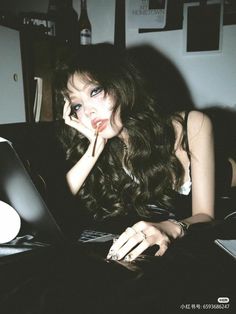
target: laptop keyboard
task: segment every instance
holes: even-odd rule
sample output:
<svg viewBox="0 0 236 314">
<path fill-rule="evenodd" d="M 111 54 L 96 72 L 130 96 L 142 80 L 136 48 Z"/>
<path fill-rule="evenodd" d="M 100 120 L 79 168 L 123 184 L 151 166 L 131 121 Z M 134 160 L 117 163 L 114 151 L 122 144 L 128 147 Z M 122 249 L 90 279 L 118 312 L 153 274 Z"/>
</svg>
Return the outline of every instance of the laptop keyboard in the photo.
<svg viewBox="0 0 236 314">
<path fill-rule="evenodd" d="M 91 230 L 84 230 L 81 235 L 79 239 L 80 242 L 104 242 L 108 241 L 113 240 L 113 239 L 118 237 L 118 235 L 113 234 L 99 231 Z"/>
<path fill-rule="evenodd" d="M 21 253 L 25 251 L 33 250 L 31 249 L 33 248 L 28 247 L 28 248 L 26 247 L 22 248 L 24 247 L 18 248 L 20 247 L 0 247 L 0 257 L 5 256 Z"/>
</svg>

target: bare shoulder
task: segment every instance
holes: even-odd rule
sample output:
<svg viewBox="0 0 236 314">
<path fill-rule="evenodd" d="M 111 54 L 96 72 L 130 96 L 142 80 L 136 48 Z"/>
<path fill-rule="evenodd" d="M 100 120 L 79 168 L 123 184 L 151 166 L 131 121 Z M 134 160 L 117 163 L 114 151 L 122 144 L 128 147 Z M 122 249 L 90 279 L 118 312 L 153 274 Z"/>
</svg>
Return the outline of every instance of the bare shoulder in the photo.
<svg viewBox="0 0 236 314">
<path fill-rule="evenodd" d="M 188 139 L 190 147 L 191 147 L 193 143 L 198 143 L 197 139 L 201 140 L 202 139 L 207 138 L 207 135 L 211 137 L 212 137 L 212 124 L 210 119 L 207 115 L 200 111 L 194 110 L 193 110 L 189 112 L 188 116 L 187 127 Z M 177 138 L 176 141 L 175 147 L 178 148 L 181 144 L 183 133 L 183 125 L 177 121 L 173 121 L 173 123 L 176 133 Z M 184 119 L 186 113 L 184 112 L 179 112 L 183 119 Z"/>
<path fill-rule="evenodd" d="M 208 134 L 212 133 L 212 124 L 210 119 L 207 115 L 200 111 L 194 110 L 189 112 L 188 121 L 188 132 L 189 138 L 190 140 L 199 136 Z"/>
</svg>

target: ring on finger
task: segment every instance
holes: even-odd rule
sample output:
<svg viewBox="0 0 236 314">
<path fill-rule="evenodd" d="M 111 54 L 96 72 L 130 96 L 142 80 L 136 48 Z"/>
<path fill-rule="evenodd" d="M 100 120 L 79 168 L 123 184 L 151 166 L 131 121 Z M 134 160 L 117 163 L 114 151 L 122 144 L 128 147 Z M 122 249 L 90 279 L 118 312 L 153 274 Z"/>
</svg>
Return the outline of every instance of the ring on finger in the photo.
<svg viewBox="0 0 236 314">
<path fill-rule="evenodd" d="M 143 238 L 144 241 L 147 237 L 147 236 L 142 230 L 140 232 Z"/>
</svg>

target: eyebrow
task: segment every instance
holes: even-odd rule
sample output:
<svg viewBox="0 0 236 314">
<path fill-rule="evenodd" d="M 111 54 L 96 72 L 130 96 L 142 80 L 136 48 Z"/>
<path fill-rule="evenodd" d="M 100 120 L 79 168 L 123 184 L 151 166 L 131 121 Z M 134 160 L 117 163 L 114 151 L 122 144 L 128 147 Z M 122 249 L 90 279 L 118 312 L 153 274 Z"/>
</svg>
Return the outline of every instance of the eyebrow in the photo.
<svg viewBox="0 0 236 314">
<path fill-rule="evenodd" d="M 77 90 L 77 92 L 82 92 L 82 91 L 87 89 L 90 88 L 92 89 L 97 87 L 99 86 L 98 82 L 97 84 L 92 82 L 87 82 L 89 83 L 85 83 L 83 86 L 83 90 L 80 90 L 74 83 L 73 85 L 71 84 L 74 88 L 76 91 L 73 91 L 68 88 L 67 87 L 68 95 L 69 99 L 72 101 L 73 99 L 77 99 L 78 98 L 77 96 L 73 96 L 73 94 L 75 94 Z M 71 92 L 72 96 L 70 97 L 69 95 Z"/>
<path fill-rule="evenodd" d="M 79 102 L 75 100 L 77 99 L 77 97 L 73 97 L 73 96 L 69 98 L 71 104 L 73 104 L 73 102 Z"/>
<path fill-rule="evenodd" d="M 77 77 L 74 75 L 69 78 L 68 83 L 69 81 L 72 87 L 73 87 L 80 92 L 83 90 L 80 90 L 76 84 L 76 79 L 80 81 L 78 82 L 83 84 L 83 89 L 85 89 L 89 87 L 90 86 L 96 86 L 100 84 L 96 82 L 95 82 L 92 80 L 91 80 L 84 78 L 79 78 L 77 75 Z"/>
</svg>

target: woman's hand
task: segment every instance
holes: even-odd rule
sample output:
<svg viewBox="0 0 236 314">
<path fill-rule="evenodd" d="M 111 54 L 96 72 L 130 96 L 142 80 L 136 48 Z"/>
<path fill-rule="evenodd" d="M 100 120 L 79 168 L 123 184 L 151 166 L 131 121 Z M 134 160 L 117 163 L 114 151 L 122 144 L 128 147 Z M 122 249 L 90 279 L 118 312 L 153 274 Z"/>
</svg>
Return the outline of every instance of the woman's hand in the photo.
<svg viewBox="0 0 236 314">
<path fill-rule="evenodd" d="M 95 145 L 94 142 L 96 139 L 96 151 L 102 151 L 104 147 L 108 140 L 104 138 L 98 134 L 97 139 L 95 132 L 96 130 L 91 127 L 91 129 L 85 126 L 81 123 L 79 119 L 71 115 L 71 107 L 70 103 L 66 98 L 63 110 L 63 118 L 66 124 L 74 128 L 88 139 L 90 143 Z"/>
<path fill-rule="evenodd" d="M 91 143 L 94 138 L 95 130 L 85 127 L 79 120 L 79 119 L 71 115 L 71 107 L 70 103 L 66 98 L 63 110 L 63 118 L 66 124 L 74 128 L 86 137 Z"/>
<path fill-rule="evenodd" d="M 165 221 L 158 223 L 153 223 L 141 221 L 130 227 L 128 227 L 120 236 L 111 247 L 107 256 L 108 259 L 119 260 L 123 259 L 123 258 L 127 261 L 132 261 L 135 259 L 147 249 L 154 245 L 159 245 L 159 250 L 155 254 L 155 256 L 162 256 L 166 251 L 172 240 L 173 240 L 181 236 L 182 232 L 182 228 L 178 225 L 170 221 Z"/>
</svg>

